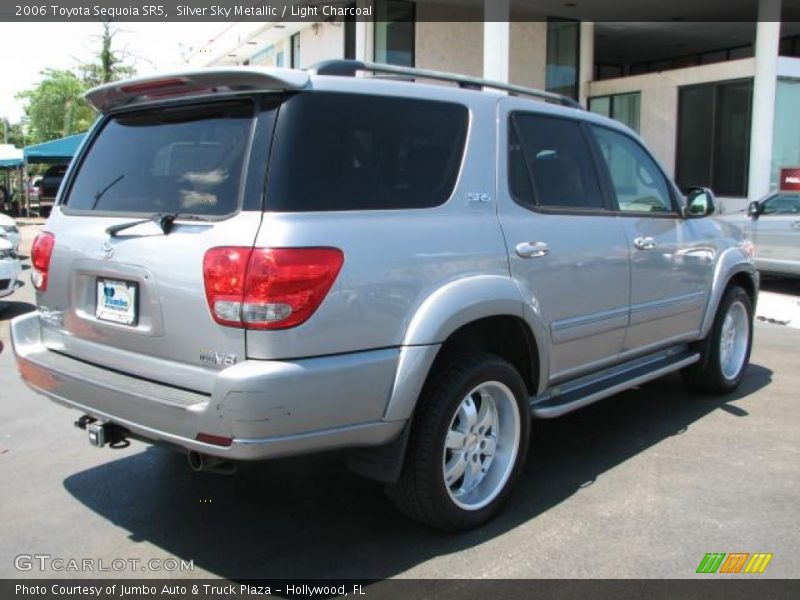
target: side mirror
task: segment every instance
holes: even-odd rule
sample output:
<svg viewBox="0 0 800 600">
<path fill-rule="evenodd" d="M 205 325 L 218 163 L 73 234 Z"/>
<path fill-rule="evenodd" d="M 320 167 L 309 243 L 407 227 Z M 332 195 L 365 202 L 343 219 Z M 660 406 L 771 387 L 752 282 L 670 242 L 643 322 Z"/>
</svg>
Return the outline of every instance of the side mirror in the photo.
<svg viewBox="0 0 800 600">
<path fill-rule="evenodd" d="M 748 204 L 747 211 L 747 215 L 751 217 L 756 218 L 761 214 L 761 207 L 760 203 L 756 201 L 753 201 Z"/>
<path fill-rule="evenodd" d="M 708 188 L 697 187 L 690 189 L 687 195 L 687 200 L 684 213 L 687 218 L 699 218 L 708 216 L 714 213 L 716 209 L 714 193 Z"/>
</svg>

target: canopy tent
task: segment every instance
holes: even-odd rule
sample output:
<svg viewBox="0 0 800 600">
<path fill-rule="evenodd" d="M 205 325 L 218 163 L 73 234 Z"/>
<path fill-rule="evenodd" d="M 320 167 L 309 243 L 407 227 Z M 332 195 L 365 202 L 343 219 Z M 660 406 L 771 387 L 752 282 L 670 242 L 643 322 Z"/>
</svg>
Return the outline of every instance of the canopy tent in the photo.
<svg viewBox="0 0 800 600">
<path fill-rule="evenodd" d="M 86 132 L 77 134 L 30 146 L 24 148 L 24 160 L 28 163 L 61 164 L 69 163 L 86 136 Z"/>
<path fill-rule="evenodd" d="M 0 144 L 0 168 L 6 169 L 9 168 L 17 168 L 23 164 L 23 151 L 10 144 Z"/>
</svg>

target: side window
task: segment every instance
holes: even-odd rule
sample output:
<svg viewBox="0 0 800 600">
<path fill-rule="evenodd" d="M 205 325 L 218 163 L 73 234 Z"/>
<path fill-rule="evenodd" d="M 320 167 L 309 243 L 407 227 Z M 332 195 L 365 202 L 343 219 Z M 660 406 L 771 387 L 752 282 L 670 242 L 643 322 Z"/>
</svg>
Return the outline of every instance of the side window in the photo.
<svg viewBox="0 0 800 600">
<path fill-rule="evenodd" d="M 777 195 L 765 201 L 763 206 L 762 215 L 797 215 L 800 211 L 800 195 Z"/>
<path fill-rule="evenodd" d="M 604 208 L 603 199 L 593 161 L 579 122 L 558 118 L 530 114 L 514 113 L 509 120 L 509 190 L 518 202 L 543 208 L 555 208 L 596 210 Z"/>
<path fill-rule="evenodd" d="M 657 165 L 637 142 L 625 135 L 604 127 L 592 126 L 601 153 L 607 166 L 620 211 L 628 212 L 673 212 L 673 205 L 665 177 Z"/>
</svg>

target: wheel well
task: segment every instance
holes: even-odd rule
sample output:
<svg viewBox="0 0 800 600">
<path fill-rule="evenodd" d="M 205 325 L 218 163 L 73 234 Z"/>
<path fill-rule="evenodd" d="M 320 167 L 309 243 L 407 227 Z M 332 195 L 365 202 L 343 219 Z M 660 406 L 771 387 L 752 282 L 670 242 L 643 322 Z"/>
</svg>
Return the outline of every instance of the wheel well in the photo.
<svg viewBox="0 0 800 600">
<path fill-rule="evenodd" d="M 526 323 L 517 316 L 495 316 L 476 320 L 461 327 L 455 331 L 445 340 L 430 371 L 436 372 L 461 356 L 478 352 L 487 352 L 503 358 L 515 367 L 524 381 L 529 394 L 534 395 L 538 392 L 539 375 L 537 346 L 532 333 Z"/>
<path fill-rule="evenodd" d="M 728 286 L 737 285 L 743 288 L 750 298 L 752 307 L 755 309 L 757 297 L 757 292 L 755 283 L 752 277 L 748 274 L 744 272 L 740 272 L 733 275 L 729 281 Z"/>
</svg>

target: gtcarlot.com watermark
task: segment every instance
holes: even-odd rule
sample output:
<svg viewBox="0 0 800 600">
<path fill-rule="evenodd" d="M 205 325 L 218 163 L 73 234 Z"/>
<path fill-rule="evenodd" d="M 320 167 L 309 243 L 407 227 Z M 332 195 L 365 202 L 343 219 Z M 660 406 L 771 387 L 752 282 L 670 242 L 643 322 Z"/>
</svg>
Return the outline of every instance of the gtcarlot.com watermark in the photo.
<svg viewBox="0 0 800 600">
<path fill-rule="evenodd" d="M 49 554 L 19 554 L 14 559 L 14 566 L 19 571 L 63 572 L 78 573 L 111 572 L 177 572 L 194 571 L 193 560 L 187 560 L 171 558 L 152 558 L 148 559 L 128 558 L 114 558 L 108 559 L 64 557 L 55 557 Z"/>
</svg>

